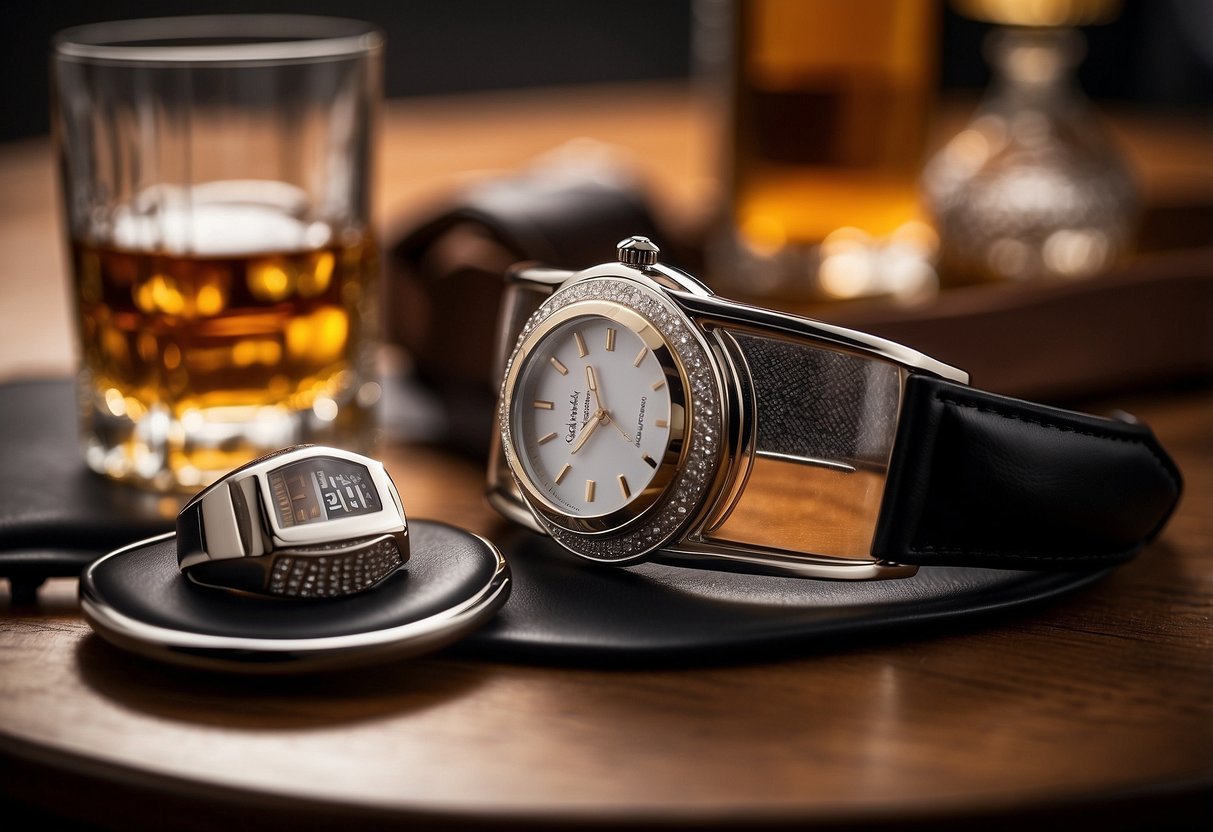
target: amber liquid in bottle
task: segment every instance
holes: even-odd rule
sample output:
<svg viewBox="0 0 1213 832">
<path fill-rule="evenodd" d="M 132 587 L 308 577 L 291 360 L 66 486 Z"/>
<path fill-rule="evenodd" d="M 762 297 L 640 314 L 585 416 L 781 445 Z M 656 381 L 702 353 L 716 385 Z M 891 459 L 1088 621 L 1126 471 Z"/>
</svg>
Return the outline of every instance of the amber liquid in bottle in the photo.
<svg viewBox="0 0 1213 832">
<path fill-rule="evenodd" d="M 801 270 L 797 273 L 759 280 L 773 287 L 809 290 L 816 285 L 814 272 L 821 264 L 819 246 L 841 230 L 848 240 L 880 243 L 898 235 L 921 236 L 923 231 L 917 181 L 922 161 L 926 115 L 932 93 L 936 6 L 927 0 L 739 0 L 735 8 L 731 118 L 731 156 L 728 167 L 731 219 L 739 256 L 751 258 L 750 268 Z"/>
</svg>

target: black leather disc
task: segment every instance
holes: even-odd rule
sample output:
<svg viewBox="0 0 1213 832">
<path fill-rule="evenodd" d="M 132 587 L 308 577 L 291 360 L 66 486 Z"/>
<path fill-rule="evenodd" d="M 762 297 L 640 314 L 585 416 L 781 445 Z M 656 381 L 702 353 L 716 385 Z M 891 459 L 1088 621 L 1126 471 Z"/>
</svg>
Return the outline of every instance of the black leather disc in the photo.
<svg viewBox="0 0 1213 832">
<path fill-rule="evenodd" d="M 446 524 L 412 520 L 409 525 L 412 554 L 405 568 L 371 590 L 342 599 L 305 600 L 259 597 L 199 586 L 186 579 L 178 569 L 174 535 L 168 534 L 118 551 L 95 562 L 80 576 L 81 607 L 93 628 L 111 642 L 149 657 L 190 665 L 247 672 L 297 672 L 415 655 L 447 645 L 484 623 L 508 597 L 509 573 L 496 548 L 481 538 Z"/>
<path fill-rule="evenodd" d="M 755 657 L 775 658 L 798 650 L 830 648 L 870 633 L 909 633 L 942 622 L 964 623 L 968 619 L 1038 603 L 1098 580 L 1110 570 L 1049 573 L 951 567 L 923 567 L 913 578 L 868 582 L 824 581 L 729 573 L 654 564 L 622 568 L 585 563 L 544 537 L 518 530 L 497 541 L 510 564 L 514 583 L 511 599 L 494 620 L 459 646 L 459 650 L 486 656 L 536 662 L 606 664 L 737 661 Z"/>
</svg>

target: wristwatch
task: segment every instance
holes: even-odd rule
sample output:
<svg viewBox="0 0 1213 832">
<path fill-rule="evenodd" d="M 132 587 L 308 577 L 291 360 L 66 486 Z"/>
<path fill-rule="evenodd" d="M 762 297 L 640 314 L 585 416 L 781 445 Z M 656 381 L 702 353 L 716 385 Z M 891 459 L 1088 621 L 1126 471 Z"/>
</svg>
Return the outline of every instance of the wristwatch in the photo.
<svg viewBox="0 0 1213 832">
<path fill-rule="evenodd" d="M 293 598 L 329 598 L 354 594 L 375 587 L 403 566 L 409 557 L 407 522 L 399 494 L 381 462 L 337 448 L 303 445 L 271 453 L 238 468 L 191 499 L 178 515 L 176 529 L 178 564 L 185 576 L 197 584 L 254 594 Z"/>
<path fill-rule="evenodd" d="M 658 247 L 645 237 L 632 237 L 618 244 L 618 261 L 574 272 L 523 263 L 509 273 L 500 317 L 497 363 L 502 382 L 486 494 L 494 508 L 588 561 L 626 566 L 651 559 L 691 566 L 830 579 L 898 578 L 913 575 L 920 566 L 949 565 L 1042 570 L 1094 569 L 1125 561 L 1160 531 L 1182 492 L 1179 471 L 1148 428 L 1129 417 L 1104 419 L 974 390 L 966 373 L 906 347 L 864 333 L 720 298 L 692 276 L 657 261 Z"/>
</svg>

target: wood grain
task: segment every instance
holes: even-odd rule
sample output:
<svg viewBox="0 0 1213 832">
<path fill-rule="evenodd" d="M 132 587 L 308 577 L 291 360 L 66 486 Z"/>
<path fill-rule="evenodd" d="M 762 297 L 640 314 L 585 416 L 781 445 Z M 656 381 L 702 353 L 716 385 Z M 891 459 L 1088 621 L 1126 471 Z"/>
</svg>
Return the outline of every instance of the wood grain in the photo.
<svg viewBox="0 0 1213 832">
<path fill-rule="evenodd" d="M 857 821 L 1003 811 L 1127 792 L 1213 783 L 1213 637 L 1209 626 L 1213 611 L 1213 396 L 1202 392 L 1128 403 L 1155 426 L 1188 478 L 1185 500 L 1163 537 L 1138 559 L 1086 591 L 1030 614 L 887 644 L 869 642 L 773 662 L 734 666 L 621 671 L 520 666 L 433 658 L 345 675 L 288 681 L 215 678 L 147 664 L 100 643 L 76 614 L 72 581 L 55 582 L 34 610 L 0 606 L 0 746 L 17 755 L 32 747 L 53 767 L 79 772 L 93 765 L 118 766 L 120 784 L 160 782 L 169 794 L 200 783 L 231 799 L 241 791 L 336 806 L 361 806 L 407 817 L 690 821 L 729 818 Z M 496 521 L 471 495 L 479 480 L 477 467 L 428 450 L 404 448 L 388 458 L 394 476 L 417 513 L 491 532 Z"/>
</svg>

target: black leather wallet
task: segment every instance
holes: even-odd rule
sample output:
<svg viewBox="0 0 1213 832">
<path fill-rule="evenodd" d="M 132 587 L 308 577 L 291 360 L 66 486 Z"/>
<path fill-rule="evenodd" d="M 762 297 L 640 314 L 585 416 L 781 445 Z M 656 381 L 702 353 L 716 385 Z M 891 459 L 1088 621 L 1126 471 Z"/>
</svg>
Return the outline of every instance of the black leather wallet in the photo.
<svg viewBox="0 0 1213 832">
<path fill-rule="evenodd" d="M 73 384 L 60 379 L 16 382 L 0 386 L 0 455 L 9 474 L 0 478 L 0 578 L 8 578 L 17 601 L 28 601 L 47 577 L 74 577 L 98 555 L 135 540 L 172 530 L 180 500 L 113 484 L 84 466 L 78 443 L 77 411 Z"/>
</svg>

